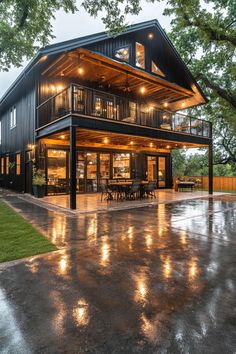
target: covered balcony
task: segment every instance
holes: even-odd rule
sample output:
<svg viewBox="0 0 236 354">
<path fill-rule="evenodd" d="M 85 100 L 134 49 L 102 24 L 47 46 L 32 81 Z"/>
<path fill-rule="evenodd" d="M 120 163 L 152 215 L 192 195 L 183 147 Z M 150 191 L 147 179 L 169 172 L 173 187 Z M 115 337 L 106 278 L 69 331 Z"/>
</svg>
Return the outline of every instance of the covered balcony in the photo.
<svg viewBox="0 0 236 354">
<path fill-rule="evenodd" d="M 42 103 L 37 108 L 37 129 L 41 128 L 56 121 L 72 115 L 100 120 L 104 120 L 129 125 L 133 125 L 151 128 L 160 130 L 177 132 L 178 133 L 208 138 L 211 138 L 211 123 L 207 121 L 190 117 L 179 113 L 173 113 L 167 110 L 161 109 L 142 99 L 139 101 L 129 97 L 120 96 L 103 91 L 76 84 L 72 84 L 60 92 L 54 95 Z"/>
</svg>

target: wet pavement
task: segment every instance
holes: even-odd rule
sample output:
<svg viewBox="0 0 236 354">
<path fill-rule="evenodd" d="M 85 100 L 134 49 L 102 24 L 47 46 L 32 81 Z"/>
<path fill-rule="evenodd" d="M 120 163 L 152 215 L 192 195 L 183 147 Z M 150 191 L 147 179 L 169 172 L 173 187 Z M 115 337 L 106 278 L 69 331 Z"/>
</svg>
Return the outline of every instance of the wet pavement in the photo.
<svg viewBox="0 0 236 354">
<path fill-rule="evenodd" d="M 94 213 L 72 217 L 44 209 L 14 197 L 8 197 L 8 201 L 58 246 L 59 251 L 10 264 L 0 266 L 0 353 L 51 353 L 222 353 L 236 353 L 236 196 L 227 195 L 211 198 L 206 198 L 114 212 Z"/>
</svg>

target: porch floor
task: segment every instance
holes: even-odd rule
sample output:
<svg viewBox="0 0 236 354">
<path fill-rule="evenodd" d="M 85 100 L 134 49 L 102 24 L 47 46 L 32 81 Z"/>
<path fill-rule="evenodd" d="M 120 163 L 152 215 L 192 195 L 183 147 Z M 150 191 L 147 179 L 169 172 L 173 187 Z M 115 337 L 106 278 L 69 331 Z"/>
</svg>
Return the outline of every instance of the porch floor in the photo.
<svg viewBox="0 0 236 354">
<path fill-rule="evenodd" d="M 152 198 L 146 198 L 141 200 L 121 201 L 116 201 L 116 200 L 107 202 L 106 200 L 101 202 L 101 193 L 85 194 L 81 194 L 77 195 L 77 208 L 76 212 L 84 213 L 93 212 L 119 210 L 127 209 L 138 208 L 150 205 L 155 205 L 161 203 L 168 203 L 178 201 L 200 198 L 209 196 L 207 191 L 181 191 L 177 192 L 173 190 L 170 189 L 166 190 L 156 190 L 156 199 Z M 70 207 L 70 199 L 69 195 L 58 195 L 56 196 L 48 196 L 40 200 L 44 203 L 58 207 L 69 209 Z M 218 192 L 213 195 L 220 195 L 226 193 L 221 193 Z"/>
</svg>

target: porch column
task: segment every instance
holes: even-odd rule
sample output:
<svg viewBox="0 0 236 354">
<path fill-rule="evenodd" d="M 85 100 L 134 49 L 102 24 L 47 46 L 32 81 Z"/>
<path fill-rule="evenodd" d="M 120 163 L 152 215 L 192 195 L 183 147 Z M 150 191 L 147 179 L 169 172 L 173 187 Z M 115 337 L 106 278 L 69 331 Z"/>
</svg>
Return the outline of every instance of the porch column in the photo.
<svg viewBox="0 0 236 354">
<path fill-rule="evenodd" d="M 70 126 L 70 209 L 76 209 L 76 127 L 72 126 Z"/>
<path fill-rule="evenodd" d="M 208 184 L 209 184 L 208 188 L 209 194 L 213 194 L 213 151 L 212 142 L 208 147 Z"/>
</svg>

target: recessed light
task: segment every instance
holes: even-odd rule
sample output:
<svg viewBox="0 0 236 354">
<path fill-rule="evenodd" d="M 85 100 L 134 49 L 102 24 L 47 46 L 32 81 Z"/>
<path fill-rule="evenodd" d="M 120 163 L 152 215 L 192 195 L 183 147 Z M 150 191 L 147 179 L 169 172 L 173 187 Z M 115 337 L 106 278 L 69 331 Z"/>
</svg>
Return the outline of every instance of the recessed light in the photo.
<svg viewBox="0 0 236 354">
<path fill-rule="evenodd" d="M 108 138 L 104 138 L 104 140 L 103 140 L 106 145 L 109 141 L 109 139 Z"/>
<path fill-rule="evenodd" d="M 61 139 L 65 139 L 65 135 L 61 135 L 60 137 Z"/>
<path fill-rule="evenodd" d="M 164 107 L 168 107 L 168 102 L 164 102 L 163 106 L 164 104 Z"/>
<path fill-rule="evenodd" d="M 143 95 L 146 91 L 146 89 L 143 85 L 140 89 L 140 91 Z"/>
</svg>

